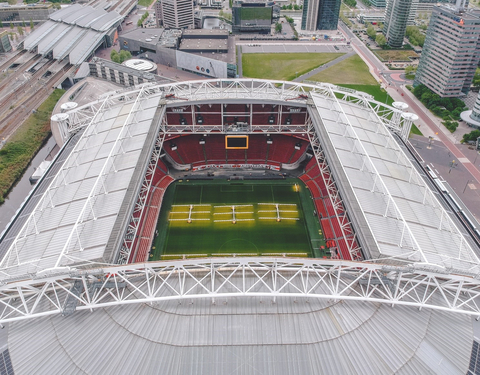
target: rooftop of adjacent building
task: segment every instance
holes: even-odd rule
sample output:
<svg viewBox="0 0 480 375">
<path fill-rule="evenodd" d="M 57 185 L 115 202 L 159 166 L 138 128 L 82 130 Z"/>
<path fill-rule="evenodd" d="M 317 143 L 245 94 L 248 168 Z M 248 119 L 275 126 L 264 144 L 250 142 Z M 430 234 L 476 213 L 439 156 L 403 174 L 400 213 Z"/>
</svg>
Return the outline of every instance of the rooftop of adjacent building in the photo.
<svg viewBox="0 0 480 375">
<path fill-rule="evenodd" d="M 228 38 L 230 32 L 226 29 L 185 29 L 187 30 L 183 30 L 183 38 L 186 39 L 192 39 L 201 38 L 207 36 L 214 38 L 222 37 L 223 38 Z"/>
<path fill-rule="evenodd" d="M 457 9 L 454 5 L 448 4 L 443 5 L 438 5 L 433 8 L 433 12 L 439 12 L 444 14 L 450 17 L 460 24 L 466 21 L 480 21 L 480 9 L 474 9 L 470 8 L 466 9 Z"/>
</svg>

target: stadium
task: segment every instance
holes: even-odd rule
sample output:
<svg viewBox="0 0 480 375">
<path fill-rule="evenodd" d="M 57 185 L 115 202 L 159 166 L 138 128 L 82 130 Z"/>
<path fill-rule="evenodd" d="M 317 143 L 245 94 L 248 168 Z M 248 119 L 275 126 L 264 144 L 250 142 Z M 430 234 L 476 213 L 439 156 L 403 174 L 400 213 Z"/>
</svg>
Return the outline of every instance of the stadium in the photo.
<svg viewBox="0 0 480 375">
<path fill-rule="evenodd" d="M 143 86 L 104 94 L 100 100 L 55 115 L 53 121 L 64 143 L 54 162 L 1 236 L 0 322 L 8 332 L 1 363 L 18 374 L 41 373 L 131 374 L 136 373 L 188 374 L 410 374 L 414 373 L 463 374 L 476 371 L 475 319 L 480 315 L 480 275 L 477 238 L 449 206 L 453 201 L 438 190 L 407 139 L 415 116 L 400 103 L 389 106 L 368 95 L 330 85 L 244 79 L 226 80 L 219 79 Z"/>
</svg>

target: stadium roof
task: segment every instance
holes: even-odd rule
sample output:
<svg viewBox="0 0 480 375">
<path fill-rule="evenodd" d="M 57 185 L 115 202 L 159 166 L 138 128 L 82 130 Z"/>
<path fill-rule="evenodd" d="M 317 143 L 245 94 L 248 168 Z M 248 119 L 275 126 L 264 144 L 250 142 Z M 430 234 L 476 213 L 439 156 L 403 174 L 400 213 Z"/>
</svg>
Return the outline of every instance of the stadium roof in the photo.
<svg viewBox="0 0 480 375">
<path fill-rule="evenodd" d="M 374 111 L 357 105 L 344 105 L 336 97 L 313 94 L 312 97 L 321 123 L 316 123 L 317 130 L 323 135 L 324 142 L 328 142 L 333 148 L 330 163 L 335 162 L 334 170 L 342 169 L 345 175 L 341 185 L 348 196 L 347 202 L 354 200 L 358 202 L 369 229 L 373 236 L 373 241 L 363 246 L 369 254 L 369 259 L 385 258 L 404 261 L 437 265 L 447 269 L 461 270 L 476 273 L 480 271 L 478 258 L 474 251 L 397 142 L 390 131 L 382 126 Z"/>
<path fill-rule="evenodd" d="M 0 251 L 5 254 L 0 265 L 2 275 L 16 275 L 30 273 L 55 267 L 61 267 L 79 264 L 102 263 L 113 263 L 109 241 L 117 221 L 123 219 L 122 212 L 129 203 L 125 201 L 132 189 L 131 184 L 136 184 L 137 174 L 144 170 L 142 166 L 145 158 L 145 146 L 155 129 L 154 119 L 160 96 L 142 99 L 142 94 L 138 93 L 137 100 L 126 103 L 121 102 L 111 107 L 104 106 L 86 130 L 37 205 L 7 250 L 0 243 Z"/>
<path fill-rule="evenodd" d="M 77 139 L 69 156 L 54 164 L 59 172 L 41 181 L 39 194 L 28 201 L 30 212 L 15 222 L 0 244 L 0 254 L 5 254 L 0 265 L 0 323 L 9 323 L 9 351 L 16 373 L 149 373 L 161 371 L 170 374 L 280 374 L 411 373 L 466 374 L 473 338 L 471 315 L 480 315 L 480 284 L 474 251 L 423 180 L 401 146 L 400 136 L 408 135 L 408 122 L 400 122 L 400 112 L 363 94 L 325 85 L 307 85 L 287 82 L 240 80 L 210 80 L 146 86 L 107 94 L 102 100 L 70 110 L 68 126 Z M 284 126 L 258 125 L 252 132 L 308 134 L 316 157 L 325 157 L 365 254 L 373 258 L 361 263 L 334 259 L 244 258 L 191 259 L 118 265 L 116 260 L 151 158 L 162 148 L 156 141 L 160 134 L 185 134 L 219 132 L 212 125 L 176 126 L 164 121 L 165 108 L 202 103 L 275 103 L 291 108 L 308 107 L 309 118 L 306 124 Z"/>
<path fill-rule="evenodd" d="M 399 306 L 394 308 L 384 305 L 360 302 L 336 302 L 327 300 L 279 298 L 273 303 L 270 298 L 254 297 L 248 299 L 237 297 L 212 300 L 189 300 L 125 306 L 101 310 L 79 312 L 69 317 L 60 316 L 41 318 L 34 322 L 16 323 L 9 326 L 9 350 L 16 373 L 59 373 L 78 374 L 91 373 L 114 374 L 122 373 L 141 374 L 161 373 L 176 374 L 222 375 L 227 374 L 261 375 L 274 374 L 371 374 L 465 374 L 468 366 L 473 336 L 470 318 L 437 311 L 415 309 Z"/>
<path fill-rule="evenodd" d="M 276 87 L 274 82 L 255 80 L 220 81 L 222 86 L 215 85 L 213 81 L 200 81 L 152 86 L 148 87 L 149 99 L 138 99 L 142 88 L 131 92 L 129 103 L 121 100 L 122 93 L 104 101 L 111 103 L 100 111 L 94 108 L 91 116 L 75 117 L 89 105 L 73 110 L 70 126 L 76 128 L 89 124 L 83 137 L 34 213 L 0 265 L 0 269 L 8 275 L 29 273 L 47 268 L 96 260 L 109 263 L 104 253 L 118 213 L 124 205 L 123 201 L 158 103 L 168 97 L 167 106 L 185 105 L 185 99 L 193 102 L 232 101 L 283 101 L 289 105 L 306 106 L 306 97 L 310 96 L 309 113 L 352 222 L 360 238 L 364 254 L 370 259 L 392 264 L 423 264 L 470 275 L 479 273 L 479 261 L 474 251 L 385 125 L 396 126 L 388 116 L 379 117 L 371 105 L 376 103 L 367 96 L 343 92 L 344 100 L 339 100 L 331 85 L 312 86 L 292 84 Z M 121 188 L 105 197 L 100 194 L 105 185 L 117 180 L 118 173 L 111 174 L 112 164 L 126 175 L 119 180 Z M 125 143 L 131 150 L 127 157 L 116 154 Z M 108 208 L 108 212 L 99 219 L 96 206 Z M 99 236 L 82 238 L 82 228 Z M 306 124 L 290 131 L 306 133 Z M 136 135 L 134 139 L 124 138 L 125 131 Z M 205 127 L 198 127 L 194 132 L 210 132 Z M 172 133 L 177 131 L 172 127 L 167 132 Z M 268 133 L 276 130 L 262 129 Z M 140 106 L 146 109 L 139 113 Z M 180 133 L 186 130 L 181 126 Z"/>
<path fill-rule="evenodd" d="M 90 56 L 101 43 L 104 37 L 115 25 L 121 21 L 122 16 L 115 11 L 109 12 L 96 9 L 90 6 L 83 6 L 79 4 L 74 4 L 51 14 L 49 20 L 36 29 L 24 39 L 24 48 L 28 50 L 32 50 L 38 46 L 38 53 L 45 56 L 53 51 L 53 59 L 63 60 L 69 54 L 69 62 L 74 65 L 80 64 Z"/>
</svg>

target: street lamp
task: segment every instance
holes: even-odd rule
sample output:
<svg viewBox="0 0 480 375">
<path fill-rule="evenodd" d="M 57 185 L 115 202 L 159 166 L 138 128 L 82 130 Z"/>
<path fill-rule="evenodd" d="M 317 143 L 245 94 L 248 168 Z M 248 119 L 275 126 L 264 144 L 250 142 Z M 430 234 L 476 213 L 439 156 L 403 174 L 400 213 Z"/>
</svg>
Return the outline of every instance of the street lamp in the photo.
<svg viewBox="0 0 480 375">
<path fill-rule="evenodd" d="M 467 180 L 466 184 L 463 190 L 462 194 L 465 193 L 466 187 L 467 189 L 468 184 L 470 181 L 471 180 Z M 472 181 L 473 183 L 473 180 Z"/>
</svg>

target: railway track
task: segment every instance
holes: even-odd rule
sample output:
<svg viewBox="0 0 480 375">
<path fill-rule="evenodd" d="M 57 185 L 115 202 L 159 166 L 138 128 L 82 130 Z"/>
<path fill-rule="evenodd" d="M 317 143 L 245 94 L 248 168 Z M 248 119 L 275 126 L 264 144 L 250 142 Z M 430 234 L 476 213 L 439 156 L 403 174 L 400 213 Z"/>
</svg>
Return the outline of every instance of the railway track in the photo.
<svg viewBox="0 0 480 375">
<path fill-rule="evenodd" d="M 67 64 L 49 78 L 48 81 L 42 84 L 42 88 L 32 87 L 21 100 L 23 104 L 19 105 L 12 110 L 9 114 L 5 116 L 1 123 L 0 135 L 6 139 L 14 133 L 32 112 L 35 109 L 40 105 L 53 90 L 53 84 L 57 82 L 61 77 L 74 68 L 71 64 Z"/>
<path fill-rule="evenodd" d="M 40 69 L 35 72 L 29 80 L 27 80 L 10 92 L 7 96 L 3 97 L 0 101 L 0 121 L 8 114 L 8 110 L 13 106 L 17 107 L 23 103 L 22 96 L 18 97 L 20 92 L 28 93 L 30 91 L 35 90 L 37 85 L 40 77 L 56 62 L 52 60 L 44 64 Z M 0 131 L 4 125 L 3 120 L 0 126 Z M 30 87 L 27 86 L 30 85 Z"/>
<path fill-rule="evenodd" d="M 132 0 L 126 7 L 125 6 L 119 14 L 123 16 L 132 5 L 133 3 L 137 2 L 137 0 Z"/>
<path fill-rule="evenodd" d="M 30 59 L 17 68 L 17 70 L 8 76 L 0 82 L 0 92 L 6 86 L 11 83 L 22 74 L 23 74 L 25 70 L 24 68 L 27 66 L 32 64 L 40 59 L 42 57 L 39 55 L 35 55 Z"/>
<path fill-rule="evenodd" d="M 13 62 L 21 56 L 26 53 L 26 50 L 23 50 L 16 54 L 1 65 L 0 66 L 0 71 L 2 71 L 9 67 Z"/>
</svg>

